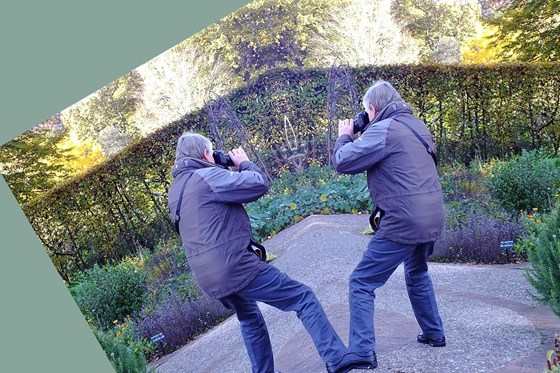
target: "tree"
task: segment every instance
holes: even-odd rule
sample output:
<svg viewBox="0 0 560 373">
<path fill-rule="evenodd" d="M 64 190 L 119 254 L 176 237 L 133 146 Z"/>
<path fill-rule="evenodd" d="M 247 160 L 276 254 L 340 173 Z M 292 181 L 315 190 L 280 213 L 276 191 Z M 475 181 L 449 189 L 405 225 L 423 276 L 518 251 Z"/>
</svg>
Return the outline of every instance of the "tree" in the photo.
<svg viewBox="0 0 560 373">
<path fill-rule="evenodd" d="M 396 23 L 391 14 L 391 0 L 353 0 L 342 3 L 335 8 L 331 9 L 330 21 L 323 28 L 320 34 L 314 34 L 314 44 L 321 48 L 316 50 L 318 66 L 330 66 L 334 64 L 347 64 L 351 66 L 370 65 L 378 65 L 402 63 L 413 63 L 418 62 L 419 47 L 417 42 L 403 33 L 402 28 Z M 346 15 L 340 18 L 340 14 Z"/>
<path fill-rule="evenodd" d="M 450 53 L 442 53 L 442 48 L 451 47 L 455 50 L 455 59 L 461 55 L 457 53 L 456 44 L 462 44 L 465 39 L 474 33 L 476 23 L 479 22 L 480 4 L 470 0 L 462 0 L 451 3 L 437 0 L 393 0 L 392 7 L 392 15 L 403 27 L 406 32 L 418 41 L 421 50 L 420 57 L 422 61 L 444 62 Z M 444 57 L 444 61 L 438 61 L 438 57 Z M 455 39 L 454 43 L 450 39 Z"/>
<path fill-rule="evenodd" d="M 71 135 L 64 137 L 57 145 L 57 150 L 59 153 L 68 154 L 70 158 L 63 162 L 68 171 L 68 177 L 72 177 L 80 173 L 82 173 L 88 170 L 92 167 L 99 164 L 105 160 L 105 158 L 102 153 L 101 147 L 95 142 L 86 140 L 84 141 L 75 141 Z"/>
<path fill-rule="evenodd" d="M 223 94 L 236 86 L 236 78 L 234 72 L 226 65 L 224 60 L 202 49 L 193 38 L 189 38 L 136 69 L 141 74 L 145 86 L 143 98 L 143 105 L 137 113 L 137 121 L 144 124 L 141 129 L 144 135 L 175 120 L 196 109 L 203 107 L 205 102 L 217 95 Z"/>
<path fill-rule="evenodd" d="M 500 41 L 499 43 L 492 43 L 493 36 L 496 32 L 496 28 L 490 25 L 484 26 L 478 26 L 475 34 L 466 40 L 461 50 L 462 58 L 462 63 L 469 64 L 487 64 L 497 62 L 499 61 L 501 52 L 503 48 L 504 41 Z"/>
<path fill-rule="evenodd" d="M 57 114 L 0 147 L 0 170 L 18 202 L 24 204 L 34 199 L 55 186 L 60 182 L 68 177 L 69 171 L 65 164 L 73 158 L 65 151 L 59 151 L 57 145 L 67 137 L 67 131 L 60 121 L 60 115 Z"/>
<path fill-rule="evenodd" d="M 527 62 L 557 62 L 560 57 L 560 22 L 560 2 L 553 0 L 513 0 L 509 5 L 502 8 L 497 13 L 496 17 L 489 20 L 489 23 L 496 26 L 498 30 L 494 38 L 495 44 L 503 40 L 507 40 L 501 57 L 506 60 L 515 60 Z"/>
<path fill-rule="evenodd" d="M 67 110 L 63 112 L 65 119 L 76 131 L 80 140 L 92 140 L 98 142 L 100 133 L 107 127 L 113 127 L 117 129 L 122 133 L 127 135 L 132 139 L 136 139 L 140 137 L 140 132 L 135 120 L 135 115 L 142 102 L 143 81 L 141 76 L 137 71 L 133 70 L 105 86 L 83 100 L 74 105 Z M 104 153 L 108 150 L 103 148 Z"/>
<path fill-rule="evenodd" d="M 221 20 L 216 24 L 209 27 L 193 37 L 196 43 L 216 58 L 225 61 L 226 65 L 244 82 L 248 82 L 251 77 L 266 70 L 279 67 L 301 68 L 309 65 L 310 51 L 313 47 L 314 39 L 312 35 L 321 35 L 323 28 L 331 9 L 341 3 L 341 1 L 327 0 L 308 1 L 304 0 L 256 0 Z"/>
</svg>

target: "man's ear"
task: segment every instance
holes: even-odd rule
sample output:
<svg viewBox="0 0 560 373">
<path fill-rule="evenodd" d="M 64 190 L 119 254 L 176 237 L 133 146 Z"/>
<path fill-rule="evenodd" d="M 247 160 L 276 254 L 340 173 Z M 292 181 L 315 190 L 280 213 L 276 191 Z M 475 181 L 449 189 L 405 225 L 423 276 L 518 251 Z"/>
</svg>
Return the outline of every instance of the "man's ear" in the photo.
<svg viewBox="0 0 560 373">
<path fill-rule="evenodd" d="M 214 163 L 214 159 L 212 154 L 213 152 L 205 148 L 204 150 L 204 154 L 203 155 L 206 161 L 207 160 L 209 162 Z"/>
<path fill-rule="evenodd" d="M 377 116 L 377 112 L 373 106 L 373 105 L 368 106 L 370 107 L 370 111 L 371 111 L 373 115 L 372 118 L 368 118 L 370 119 L 370 121 Z"/>
</svg>

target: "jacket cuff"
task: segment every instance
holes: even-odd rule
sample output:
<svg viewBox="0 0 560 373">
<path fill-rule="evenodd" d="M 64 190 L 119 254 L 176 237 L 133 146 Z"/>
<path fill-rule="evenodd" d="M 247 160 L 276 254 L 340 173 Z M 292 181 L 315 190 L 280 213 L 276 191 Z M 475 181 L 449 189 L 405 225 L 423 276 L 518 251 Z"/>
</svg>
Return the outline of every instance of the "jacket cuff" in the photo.
<svg viewBox="0 0 560 373">
<path fill-rule="evenodd" d="M 239 164 L 239 171 L 243 171 L 247 169 L 251 168 L 251 166 L 255 163 L 249 160 L 248 161 L 244 161 Z"/>
<path fill-rule="evenodd" d="M 353 142 L 353 140 L 351 136 L 347 134 L 342 134 L 344 135 L 339 136 L 336 141 L 339 142 L 339 141 L 344 143 Z"/>
</svg>

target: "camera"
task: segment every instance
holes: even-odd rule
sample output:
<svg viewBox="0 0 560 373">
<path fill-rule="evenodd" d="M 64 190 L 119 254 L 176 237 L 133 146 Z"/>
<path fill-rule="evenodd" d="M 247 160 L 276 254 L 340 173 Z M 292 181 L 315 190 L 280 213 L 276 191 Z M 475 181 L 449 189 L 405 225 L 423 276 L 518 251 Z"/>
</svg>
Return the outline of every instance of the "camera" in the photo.
<svg viewBox="0 0 560 373">
<path fill-rule="evenodd" d="M 353 128 L 354 134 L 364 131 L 365 127 L 369 124 L 370 120 L 367 112 L 365 111 L 361 111 L 356 117 L 353 122 Z"/>
<path fill-rule="evenodd" d="M 234 164 L 230 156 L 226 153 L 221 150 L 215 150 L 212 155 L 216 164 L 217 164 L 224 167 L 234 166 Z"/>
</svg>

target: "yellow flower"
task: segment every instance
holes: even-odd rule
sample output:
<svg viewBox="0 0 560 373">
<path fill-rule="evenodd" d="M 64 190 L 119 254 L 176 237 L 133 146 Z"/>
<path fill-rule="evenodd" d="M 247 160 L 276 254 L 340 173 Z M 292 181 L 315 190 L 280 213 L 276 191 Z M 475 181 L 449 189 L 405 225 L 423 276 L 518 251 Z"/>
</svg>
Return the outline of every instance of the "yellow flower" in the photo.
<svg viewBox="0 0 560 373">
<path fill-rule="evenodd" d="M 534 215 L 528 215 L 527 217 L 530 219 L 534 219 Z"/>
<path fill-rule="evenodd" d="M 117 337 L 121 336 L 121 334 L 122 333 L 118 332 L 116 334 Z"/>
<path fill-rule="evenodd" d="M 535 207 L 531 209 L 534 211 L 538 211 L 538 209 L 539 208 Z"/>
<path fill-rule="evenodd" d="M 117 324 L 118 320 L 113 320 L 113 324 Z"/>
<path fill-rule="evenodd" d="M 322 202 L 326 202 L 328 198 L 326 194 L 322 194 L 320 197 L 320 199 Z"/>
<path fill-rule="evenodd" d="M 127 323 L 128 322 L 125 322 L 121 324 L 120 327 L 122 329 L 124 329 L 126 327 Z"/>
<path fill-rule="evenodd" d="M 290 204 L 290 208 L 291 210 L 295 210 L 297 207 L 297 205 L 293 202 L 291 203 Z"/>
<path fill-rule="evenodd" d="M 543 222 L 541 220 L 537 220 L 536 222 L 537 224 L 541 224 Z"/>
</svg>

